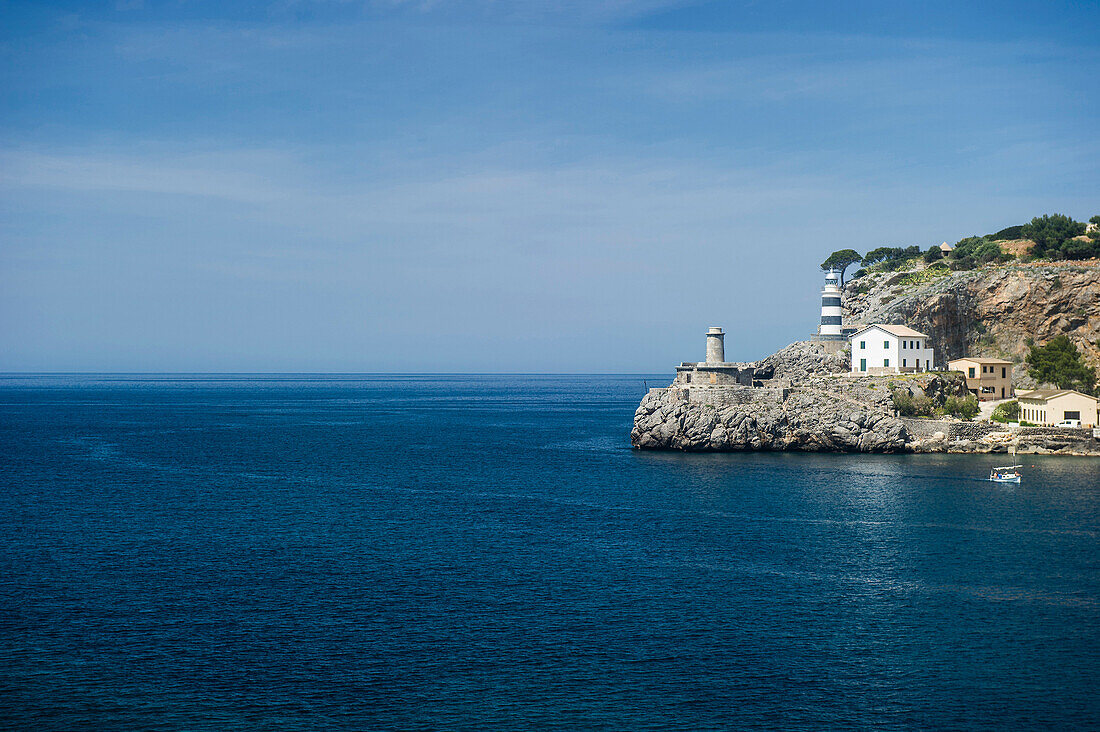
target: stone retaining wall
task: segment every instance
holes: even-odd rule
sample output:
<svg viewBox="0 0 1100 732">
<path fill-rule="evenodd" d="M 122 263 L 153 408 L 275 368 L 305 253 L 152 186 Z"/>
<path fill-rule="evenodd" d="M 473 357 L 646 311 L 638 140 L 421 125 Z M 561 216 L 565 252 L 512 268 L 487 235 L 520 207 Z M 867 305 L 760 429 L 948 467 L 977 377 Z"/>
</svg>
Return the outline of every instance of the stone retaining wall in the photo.
<svg viewBox="0 0 1100 732">
<path fill-rule="evenodd" d="M 785 397 L 784 390 L 777 389 L 746 387 L 741 386 L 703 387 L 689 389 L 689 401 L 717 405 L 763 403 L 777 404 L 782 402 Z"/>
<path fill-rule="evenodd" d="M 1007 427 L 998 423 L 986 422 L 966 422 L 960 421 L 950 423 L 950 431 L 947 433 L 950 440 L 957 440 L 964 439 L 975 440 L 994 432 L 1009 432 Z"/>
<path fill-rule="evenodd" d="M 1048 427 L 1021 427 L 1016 430 L 1016 434 L 1023 436 L 1039 436 L 1055 438 L 1086 439 L 1093 439 L 1092 428 L 1070 428 Z"/>
<path fill-rule="evenodd" d="M 955 422 L 946 420 L 939 420 L 921 419 L 909 417 L 902 417 L 901 420 L 905 425 L 909 433 L 914 437 L 918 439 L 928 439 L 933 437 L 936 432 L 940 432 L 945 436 L 949 435 L 952 425 L 956 424 Z"/>
</svg>

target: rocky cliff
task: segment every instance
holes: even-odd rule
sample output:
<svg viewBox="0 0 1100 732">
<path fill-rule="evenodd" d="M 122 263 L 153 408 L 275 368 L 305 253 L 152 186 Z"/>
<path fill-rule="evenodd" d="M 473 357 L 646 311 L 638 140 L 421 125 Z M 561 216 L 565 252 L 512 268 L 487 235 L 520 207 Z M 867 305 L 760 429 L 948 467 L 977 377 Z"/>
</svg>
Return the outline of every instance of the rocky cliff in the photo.
<svg viewBox="0 0 1100 732">
<path fill-rule="evenodd" d="M 841 354 L 828 355 L 820 344 L 798 341 L 752 366 L 767 385 L 761 388 L 741 387 L 708 391 L 704 401 L 694 398 L 684 388 L 651 389 L 636 410 L 631 438 L 633 446 L 643 449 L 670 449 L 690 451 L 737 450 L 777 450 L 875 452 L 905 452 L 916 439 L 896 415 L 891 395 L 895 391 L 930 397 L 939 405 L 948 396 L 966 396 L 965 381 L 959 374 L 911 374 L 892 378 L 847 376 L 847 361 Z"/>
<path fill-rule="evenodd" d="M 1018 386 L 1034 386 L 1022 365 L 1028 337 L 1041 343 L 1061 334 L 1069 336 L 1092 367 L 1100 366 L 1100 261 L 995 265 L 955 273 L 939 267 L 927 268 L 921 263 L 912 271 L 867 274 L 848 283 L 844 292 L 845 322 L 853 324 L 887 323 L 904 324 L 930 334 L 943 361 L 967 355 L 1005 358 L 1017 362 L 1014 375 Z"/>
<path fill-rule="evenodd" d="M 793 390 L 782 402 L 769 404 L 747 403 L 722 405 L 691 402 L 679 389 L 654 389 L 647 394 L 636 411 L 631 438 L 633 446 L 642 449 L 669 449 L 691 451 L 797 450 L 804 451 L 897 452 L 905 449 L 909 435 L 902 421 L 873 406 L 842 400 L 833 400 L 812 389 Z"/>
</svg>

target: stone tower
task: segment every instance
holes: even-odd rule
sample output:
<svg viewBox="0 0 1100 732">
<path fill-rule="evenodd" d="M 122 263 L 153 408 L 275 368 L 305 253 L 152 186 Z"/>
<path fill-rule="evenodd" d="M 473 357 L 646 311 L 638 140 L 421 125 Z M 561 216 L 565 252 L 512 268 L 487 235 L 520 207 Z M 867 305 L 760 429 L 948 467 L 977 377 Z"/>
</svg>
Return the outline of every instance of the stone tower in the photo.
<svg viewBox="0 0 1100 732">
<path fill-rule="evenodd" d="M 716 364 L 725 362 L 724 353 L 724 334 L 721 327 L 710 327 L 707 332 L 706 337 L 706 364 Z"/>
</svg>

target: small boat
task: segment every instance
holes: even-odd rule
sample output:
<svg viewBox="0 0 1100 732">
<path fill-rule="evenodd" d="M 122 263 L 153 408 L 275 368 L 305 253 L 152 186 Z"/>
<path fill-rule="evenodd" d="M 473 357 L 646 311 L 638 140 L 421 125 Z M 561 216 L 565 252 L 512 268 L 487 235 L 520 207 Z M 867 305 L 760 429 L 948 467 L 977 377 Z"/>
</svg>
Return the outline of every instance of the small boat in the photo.
<svg viewBox="0 0 1100 732">
<path fill-rule="evenodd" d="M 1022 465 L 1007 466 L 995 467 L 991 469 L 989 480 L 994 482 L 1005 483 L 1021 483 L 1021 476 L 1018 470 Z"/>
<path fill-rule="evenodd" d="M 1002 466 L 991 468 L 989 480 L 994 482 L 1005 483 L 1021 483 L 1021 475 L 1018 469 L 1024 466 L 1017 464 L 1007 466 Z M 1014 462 L 1016 453 L 1015 443 L 1010 451 Z"/>
</svg>

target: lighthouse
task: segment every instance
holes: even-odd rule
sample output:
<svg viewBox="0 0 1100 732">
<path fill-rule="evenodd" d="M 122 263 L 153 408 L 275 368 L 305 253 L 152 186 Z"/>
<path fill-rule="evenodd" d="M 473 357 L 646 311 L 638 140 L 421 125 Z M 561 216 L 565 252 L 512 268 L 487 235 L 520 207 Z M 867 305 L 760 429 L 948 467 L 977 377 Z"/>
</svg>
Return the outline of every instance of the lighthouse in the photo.
<svg viewBox="0 0 1100 732">
<path fill-rule="evenodd" d="M 721 327 L 710 327 L 707 332 L 706 337 L 706 364 L 721 364 L 725 362 L 724 349 L 724 334 Z"/>
<path fill-rule="evenodd" d="M 825 278 L 825 284 L 821 292 L 821 316 L 818 334 L 821 340 L 840 340 L 842 336 L 842 325 L 841 290 L 839 285 L 840 273 L 834 269 L 830 269 Z"/>
</svg>

